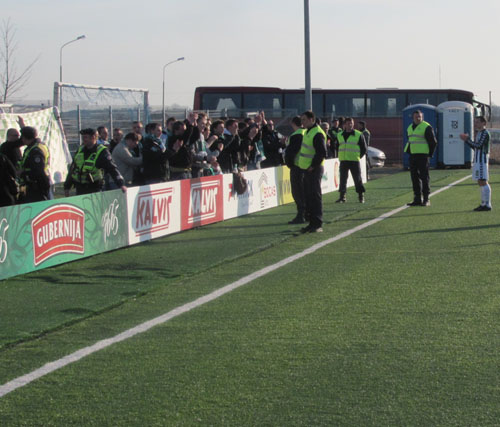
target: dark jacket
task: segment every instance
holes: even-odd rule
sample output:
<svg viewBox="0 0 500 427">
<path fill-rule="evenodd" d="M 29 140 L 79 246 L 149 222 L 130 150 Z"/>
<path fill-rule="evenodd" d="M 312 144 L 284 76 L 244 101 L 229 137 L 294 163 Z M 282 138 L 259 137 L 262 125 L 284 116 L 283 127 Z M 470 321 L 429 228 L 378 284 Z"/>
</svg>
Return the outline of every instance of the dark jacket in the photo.
<svg viewBox="0 0 500 427">
<path fill-rule="evenodd" d="M 22 166 L 20 166 L 19 172 L 21 181 L 26 187 L 26 192 L 23 199 L 24 202 L 33 202 L 37 201 L 48 200 L 51 182 L 50 181 L 50 177 L 46 169 L 48 159 L 46 159 L 44 151 L 35 144 L 42 144 L 40 140 L 37 139 L 27 146 L 23 155 Z"/>
<path fill-rule="evenodd" d="M 18 139 L 14 141 L 7 141 L 0 145 L 0 153 L 4 154 L 10 161 L 17 170 L 18 165 L 22 158 L 21 148 L 23 145 L 21 139 Z"/>
<path fill-rule="evenodd" d="M 424 135 L 429 147 L 429 154 L 412 154 L 410 151 L 410 146 L 408 143 L 407 151 L 410 155 L 417 156 L 425 156 L 432 157 L 434 153 L 437 146 L 437 141 L 432 126 L 429 125 L 425 130 L 425 134 Z M 412 129 L 414 130 L 418 125 L 414 123 L 412 123 Z"/>
<path fill-rule="evenodd" d="M 223 173 L 230 173 L 233 171 L 234 167 L 238 165 L 240 161 L 239 156 L 241 141 L 239 135 L 224 134 L 222 138 L 220 138 L 211 145 L 217 147 L 218 142 L 223 142 L 224 146 L 218 157 L 218 161 Z"/>
<path fill-rule="evenodd" d="M 164 151 L 160 139 L 151 135 L 147 135 L 142 141 L 142 155 L 143 159 L 142 168 L 142 178 L 145 183 L 158 183 L 167 181 L 168 177 L 168 161 L 175 153 L 175 151 L 168 148 Z"/>
<path fill-rule="evenodd" d="M 285 151 L 285 163 L 290 169 L 295 165 L 295 159 L 297 155 L 300 151 L 302 142 L 303 134 L 294 134 L 289 139 L 289 143 Z"/>
<path fill-rule="evenodd" d="M 185 123 L 186 127 L 186 131 L 181 135 L 173 135 L 168 138 L 168 149 L 175 153 L 169 158 L 170 168 L 187 169 L 191 169 L 193 162 L 193 149 L 192 145 L 196 140 L 193 141 L 191 137 L 192 137 L 194 129 L 198 130 L 197 128 L 193 128 L 193 127 L 186 119 Z M 176 141 L 182 140 L 183 144 L 177 152 L 173 151 L 173 147 Z"/>
<path fill-rule="evenodd" d="M 18 188 L 16 180 L 16 170 L 6 155 L 0 153 L 0 206 L 8 206 L 16 204 L 16 199 L 18 192 Z"/>
<path fill-rule="evenodd" d="M 284 164 L 283 155 L 283 149 L 285 148 L 285 144 L 281 142 L 277 132 L 268 130 L 265 126 L 262 131 L 262 144 L 263 142 L 264 156 L 267 158 L 262 163 L 264 167 L 277 166 Z"/>
<path fill-rule="evenodd" d="M 95 163 L 96 169 L 102 169 L 104 172 L 109 174 L 117 186 L 121 188 L 124 184 L 124 181 L 116 165 L 112 159 L 110 151 L 106 148 L 98 156 Z M 71 166 L 66 180 L 64 184 L 64 189 L 69 190 L 74 186 L 75 186 L 77 194 L 86 194 L 101 191 L 103 186 L 104 181 L 99 181 L 89 184 L 83 184 L 73 179 L 72 174 L 75 167 L 74 159 Z M 96 144 L 90 149 L 83 147 L 84 160 L 89 158 L 91 154 L 96 152 L 99 146 Z"/>
</svg>

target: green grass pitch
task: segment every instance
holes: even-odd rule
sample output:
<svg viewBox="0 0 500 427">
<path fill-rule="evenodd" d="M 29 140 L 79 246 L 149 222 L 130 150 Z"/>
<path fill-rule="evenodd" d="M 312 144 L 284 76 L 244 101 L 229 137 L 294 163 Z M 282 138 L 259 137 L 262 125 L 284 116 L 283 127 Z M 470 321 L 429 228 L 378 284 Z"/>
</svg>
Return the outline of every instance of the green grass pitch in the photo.
<svg viewBox="0 0 500 427">
<path fill-rule="evenodd" d="M 472 212 L 479 203 L 478 185 L 469 179 L 431 198 L 432 206 L 410 208 L 335 243 L 134 338 L 112 346 L 35 381 L 0 398 L 0 426 L 197 426 L 362 426 L 500 426 L 500 169 L 492 168 L 493 212 Z M 294 215 L 294 205 L 288 205 L 0 282 L 0 385 L 77 350 L 160 315 L 323 240 L 371 220 L 412 200 L 409 172 L 399 172 L 368 182 L 365 205 L 359 204 L 353 189 L 349 189 L 347 204 L 335 204 L 336 192 L 324 196 L 324 234 L 299 235 L 299 227 L 286 224 Z M 431 172 L 433 191 L 468 174 L 463 170 L 437 170 Z"/>
</svg>

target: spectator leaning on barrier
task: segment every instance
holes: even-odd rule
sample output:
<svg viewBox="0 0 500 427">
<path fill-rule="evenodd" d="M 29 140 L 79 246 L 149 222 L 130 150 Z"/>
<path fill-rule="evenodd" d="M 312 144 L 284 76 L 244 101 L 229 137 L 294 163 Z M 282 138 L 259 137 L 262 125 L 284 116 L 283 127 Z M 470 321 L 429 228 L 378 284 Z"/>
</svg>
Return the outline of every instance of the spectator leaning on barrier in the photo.
<svg viewBox="0 0 500 427">
<path fill-rule="evenodd" d="M 21 140 L 19 131 L 15 128 L 8 128 L 6 136 L 6 141 L 0 145 L 0 153 L 4 154 L 11 162 L 14 167 L 18 169 L 22 156 L 21 147 L 23 146 L 23 142 Z M 18 121 L 21 128 L 25 126 L 23 119 L 18 115 Z"/>
<path fill-rule="evenodd" d="M 192 177 L 193 151 L 190 140 L 193 130 L 193 126 L 196 122 L 197 116 L 195 113 L 191 113 L 185 122 L 177 121 L 172 126 L 173 134 L 169 139 L 168 145 L 169 149 L 173 150 L 176 143 L 180 146 L 176 153 L 169 159 L 170 167 L 170 180 L 177 180 L 188 179 Z"/>
<path fill-rule="evenodd" d="M 241 169 L 246 170 L 253 170 L 257 168 L 255 162 L 255 153 L 257 149 L 256 144 L 256 138 L 259 131 L 258 126 L 254 123 L 252 123 L 241 132 L 240 136 L 241 140 L 240 145 L 240 151 L 239 155 L 240 163 L 239 165 Z"/>
<path fill-rule="evenodd" d="M 0 153 L 0 207 L 5 206 L 10 206 L 15 204 L 18 194 L 17 173 L 16 169 L 6 155 Z"/>
<path fill-rule="evenodd" d="M 174 144 L 173 149 L 164 148 L 158 135 L 161 130 L 161 126 L 157 123 L 149 123 L 146 128 L 147 133 L 142 142 L 142 156 L 143 160 L 142 173 L 144 184 L 153 184 L 168 181 L 168 160 L 180 149 L 180 144 Z"/>
<path fill-rule="evenodd" d="M 165 125 L 165 129 L 163 129 L 162 134 L 160 138 L 162 141 L 165 147 L 167 146 L 168 142 L 168 138 L 173 135 L 172 128 L 173 124 L 177 120 L 173 117 L 169 117 L 171 118 L 168 118 Z"/>
<path fill-rule="evenodd" d="M 139 138 L 139 141 L 140 143 L 143 137 L 143 123 L 140 121 L 133 121 L 132 124 L 132 131 L 137 134 L 138 134 Z"/>
<path fill-rule="evenodd" d="M 114 128 L 113 131 L 113 135 L 111 141 L 110 139 L 109 147 L 108 147 L 111 153 L 112 153 L 115 147 L 122 141 L 123 137 L 123 131 L 119 128 Z"/>
<path fill-rule="evenodd" d="M 128 187 L 135 185 L 135 180 L 137 176 L 137 170 L 142 164 L 142 156 L 137 156 L 134 150 L 138 145 L 139 139 L 137 133 L 131 132 L 126 135 L 124 140 L 117 145 L 112 153 L 112 157 L 119 171 L 123 177 L 126 185 Z"/>
<path fill-rule="evenodd" d="M 278 132 L 274 128 L 274 124 L 271 120 L 266 122 L 262 129 L 262 141 L 263 145 L 264 153 L 266 159 L 261 162 L 261 167 L 272 167 L 279 166 L 284 164 L 283 151 L 287 145 L 280 139 Z"/>
<path fill-rule="evenodd" d="M 108 140 L 109 136 L 109 132 L 106 126 L 99 126 L 97 129 L 98 135 L 97 145 L 103 145 L 107 147 L 109 147 L 109 142 Z"/>
<path fill-rule="evenodd" d="M 192 152 L 193 163 L 192 166 L 192 177 L 197 178 L 203 176 L 205 170 L 208 166 L 208 155 L 204 132 L 207 125 L 207 119 L 206 114 L 200 112 L 196 121 L 196 125 L 193 130 L 190 140 L 190 145 Z"/>
<path fill-rule="evenodd" d="M 225 127 L 223 120 L 217 120 L 212 123 L 211 128 L 211 133 L 207 141 L 207 145 L 209 153 L 215 154 L 216 152 L 217 161 L 220 167 L 219 161 L 219 157 L 224 147 L 224 138 L 223 136 Z"/>
<path fill-rule="evenodd" d="M 67 198 L 73 185 L 76 189 L 76 195 L 87 194 L 102 191 L 104 174 L 103 171 L 109 174 L 118 188 L 125 192 L 126 190 L 123 179 L 112 159 L 111 154 L 105 146 L 97 144 L 97 133 L 95 129 L 89 128 L 81 130 L 82 140 L 82 144 L 78 149 L 71 164 L 67 178 L 64 184 L 64 193 Z"/>
<path fill-rule="evenodd" d="M 49 169 L 49 151 L 47 146 L 40 141 L 37 130 L 32 127 L 23 127 L 21 130 L 21 140 L 26 147 L 19 167 L 20 179 L 20 186 L 21 188 L 19 200 L 20 203 L 30 203 L 39 201 L 48 200 L 53 198 L 50 190 L 51 183 Z"/>
</svg>

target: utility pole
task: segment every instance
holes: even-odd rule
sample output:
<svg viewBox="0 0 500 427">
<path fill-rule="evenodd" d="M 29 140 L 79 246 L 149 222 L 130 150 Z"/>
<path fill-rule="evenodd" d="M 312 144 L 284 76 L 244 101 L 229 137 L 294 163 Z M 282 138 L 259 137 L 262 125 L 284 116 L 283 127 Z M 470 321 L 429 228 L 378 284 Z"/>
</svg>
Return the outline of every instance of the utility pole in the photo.
<svg viewBox="0 0 500 427">
<path fill-rule="evenodd" d="M 312 110 L 312 98 L 311 75 L 310 52 L 310 41 L 309 18 L 309 0 L 304 0 L 304 40 L 305 62 L 305 104 L 306 110 Z"/>
</svg>

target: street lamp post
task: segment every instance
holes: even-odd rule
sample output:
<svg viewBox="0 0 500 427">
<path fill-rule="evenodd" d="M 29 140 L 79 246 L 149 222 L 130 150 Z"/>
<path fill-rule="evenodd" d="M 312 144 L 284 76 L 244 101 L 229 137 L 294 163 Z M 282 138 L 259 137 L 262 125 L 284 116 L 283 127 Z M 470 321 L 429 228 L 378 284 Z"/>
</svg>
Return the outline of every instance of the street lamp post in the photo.
<svg viewBox="0 0 500 427">
<path fill-rule="evenodd" d="M 63 77 L 62 58 L 62 54 L 63 48 L 69 44 L 77 41 L 83 39 L 87 38 L 86 37 L 85 35 L 82 35 L 72 40 L 67 42 L 61 46 L 60 51 L 60 82 L 62 82 Z"/>
<path fill-rule="evenodd" d="M 311 75 L 310 48 L 310 41 L 309 18 L 309 0 L 304 0 L 304 40 L 305 62 L 305 104 L 306 110 L 312 110 L 312 98 Z"/>
<path fill-rule="evenodd" d="M 169 65 L 179 61 L 182 61 L 186 58 L 182 57 L 180 57 L 168 63 L 163 66 L 163 78 L 162 97 L 162 127 L 165 127 L 165 68 Z"/>
</svg>

